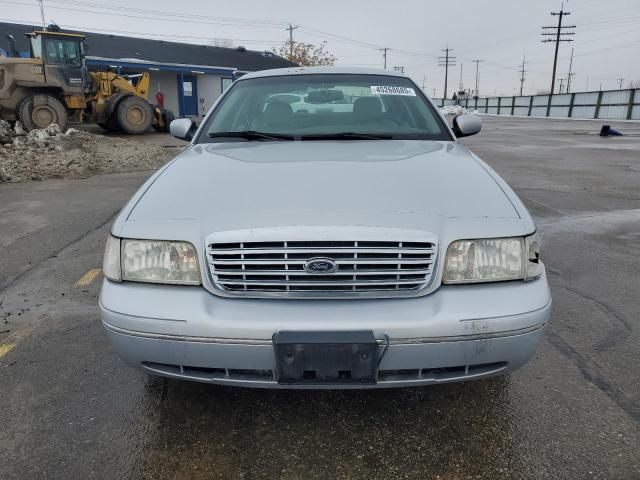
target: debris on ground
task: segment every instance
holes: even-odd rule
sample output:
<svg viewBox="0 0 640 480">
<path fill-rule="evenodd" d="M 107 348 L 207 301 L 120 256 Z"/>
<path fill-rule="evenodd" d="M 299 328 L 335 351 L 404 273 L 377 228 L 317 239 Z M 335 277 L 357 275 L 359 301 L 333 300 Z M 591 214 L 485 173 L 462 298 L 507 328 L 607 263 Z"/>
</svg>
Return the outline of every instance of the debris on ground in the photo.
<svg viewBox="0 0 640 480">
<path fill-rule="evenodd" d="M 12 125 L 0 119 L 0 183 L 13 183 L 52 178 L 85 178 L 96 174 L 148 170 L 158 168 L 179 153 L 176 148 L 165 148 L 159 145 L 143 144 L 139 142 L 111 136 L 98 135 L 70 128 L 64 134 L 57 124 L 53 124 L 44 129 L 37 129 L 26 132 L 19 121 Z"/>
</svg>

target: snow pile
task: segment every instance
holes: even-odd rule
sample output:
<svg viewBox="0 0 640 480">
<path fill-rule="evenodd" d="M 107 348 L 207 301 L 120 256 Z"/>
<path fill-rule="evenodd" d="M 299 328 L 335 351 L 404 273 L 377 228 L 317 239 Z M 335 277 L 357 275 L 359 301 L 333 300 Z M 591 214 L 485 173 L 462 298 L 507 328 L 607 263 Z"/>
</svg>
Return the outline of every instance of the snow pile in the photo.
<svg viewBox="0 0 640 480">
<path fill-rule="evenodd" d="M 0 119 L 0 183 L 13 183 L 50 178 L 85 178 L 95 174 L 156 169 L 177 154 L 176 150 L 115 137 L 97 135 L 69 128 L 64 134 L 56 123 L 44 129 L 36 129 L 27 133 L 18 121 L 13 127 L 7 122 Z"/>
</svg>

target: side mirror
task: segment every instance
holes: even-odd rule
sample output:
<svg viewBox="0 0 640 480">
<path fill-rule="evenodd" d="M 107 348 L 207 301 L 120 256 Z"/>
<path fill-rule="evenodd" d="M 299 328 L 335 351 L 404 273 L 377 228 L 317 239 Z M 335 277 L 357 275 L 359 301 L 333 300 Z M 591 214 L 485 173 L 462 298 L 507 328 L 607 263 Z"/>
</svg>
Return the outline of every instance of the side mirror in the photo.
<svg viewBox="0 0 640 480">
<path fill-rule="evenodd" d="M 465 114 L 456 116 L 453 120 L 453 131 L 457 138 L 469 136 L 479 133 L 481 130 L 482 124 L 481 117 L 477 115 L 471 115 Z"/>
<path fill-rule="evenodd" d="M 191 119 L 185 118 L 181 118 L 172 121 L 169 128 L 171 135 L 181 140 L 190 141 L 193 137 L 197 129 L 195 123 Z"/>
</svg>

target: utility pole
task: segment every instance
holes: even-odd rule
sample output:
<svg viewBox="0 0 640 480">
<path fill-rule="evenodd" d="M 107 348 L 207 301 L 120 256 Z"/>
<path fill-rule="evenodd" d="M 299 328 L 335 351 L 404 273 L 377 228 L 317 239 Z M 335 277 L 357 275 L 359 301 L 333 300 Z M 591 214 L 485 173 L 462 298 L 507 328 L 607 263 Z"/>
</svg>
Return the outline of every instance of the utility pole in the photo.
<svg viewBox="0 0 640 480">
<path fill-rule="evenodd" d="M 393 67 L 394 71 L 398 71 L 399 72 L 404 73 L 404 68 L 406 67 L 402 66 L 395 66 Z"/>
<path fill-rule="evenodd" d="M 551 83 L 551 94 L 554 94 L 556 76 L 557 62 L 559 46 L 560 42 L 570 42 L 574 40 L 571 38 L 562 38 L 562 36 L 570 36 L 576 33 L 572 31 L 577 26 L 573 25 L 569 25 L 563 26 L 562 23 L 563 17 L 570 14 L 570 12 L 566 12 L 561 8 L 560 12 L 551 12 L 551 16 L 558 16 L 558 26 L 543 26 L 542 37 L 551 36 L 556 38 L 543 38 L 542 43 L 555 42 L 555 50 L 553 68 Z M 544 30 L 553 30 L 549 32 Z"/>
<path fill-rule="evenodd" d="M 445 79 L 443 97 L 445 99 L 447 99 L 448 74 L 448 68 L 451 66 L 455 66 L 456 57 L 450 56 L 449 53 L 454 50 L 450 48 L 449 49 L 448 44 L 446 48 L 442 50 L 446 54 L 443 56 L 438 56 L 438 66 L 445 66 Z"/>
<path fill-rule="evenodd" d="M 572 47 L 571 53 L 569 69 L 567 79 L 567 86 L 566 93 L 570 93 L 570 89 L 572 78 L 575 74 L 576 73 L 572 73 L 572 62 L 574 54 L 574 50 Z"/>
<path fill-rule="evenodd" d="M 476 63 L 476 67 L 475 86 L 475 95 L 474 95 L 476 98 L 479 97 L 479 63 L 484 61 L 480 59 L 476 59 L 472 62 Z"/>
<path fill-rule="evenodd" d="M 459 90 L 459 92 L 463 90 L 462 71 L 463 73 L 463 63 L 461 63 L 460 68 L 459 86 L 458 92 Z"/>
<path fill-rule="evenodd" d="M 619 78 L 617 79 L 619 82 L 619 89 L 622 90 L 623 86 L 623 84 L 624 78 Z"/>
<path fill-rule="evenodd" d="M 387 53 L 389 49 L 389 48 L 386 47 L 379 50 L 383 51 L 384 64 L 384 68 L 386 71 L 387 67 Z"/>
<path fill-rule="evenodd" d="M 558 78 L 559 82 L 560 82 L 559 91 L 558 93 L 561 94 L 563 93 L 563 85 L 564 79 L 562 78 Z"/>
<path fill-rule="evenodd" d="M 519 71 L 520 75 L 520 96 L 524 95 L 523 94 L 523 87 L 525 79 L 525 72 L 526 74 L 525 65 L 526 63 L 530 63 L 525 61 L 525 55 L 523 55 L 523 59 L 522 64 Z"/>
<path fill-rule="evenodd" d="M 293 30 L 297 29 L 299 27 L 297 26 L 295 27 L 290 24 L 289 27 L 286 28 L 286 30 L 289 30 L 289 34 L 290 52 L 290 60 L 293 56 Z M 44 0 L 40 0 L 42 1 Z"/>
<path fill-rule="evenodd" d="M 422 88 L 423 92 L 424 92 L 426 87 L 425 86 L 426 79 L 426 75 L 423 75 Z"/>
<path fill-rule="evenodd" d="M 40 7 L 41 19 L 42 23 L 43 31 L 46 31 L 46 25 L 44 7 L 44 0 L 40 0 Z"/>
<path fill-rule="evenodd" d="M 433 88 L 433 96 L 435 99 L 436 95 L 436 88 Z"/>
</svg>

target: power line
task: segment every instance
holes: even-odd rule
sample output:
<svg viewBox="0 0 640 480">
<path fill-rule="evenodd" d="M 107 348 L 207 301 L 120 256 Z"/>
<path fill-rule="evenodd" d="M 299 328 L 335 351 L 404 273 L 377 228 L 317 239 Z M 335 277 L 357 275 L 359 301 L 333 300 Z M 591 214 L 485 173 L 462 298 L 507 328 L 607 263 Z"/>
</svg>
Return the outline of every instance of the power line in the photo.
<svg viewBox="0 0 640 480">
<path fill-rule="evenodd" d="M 562 21 L 563 17 L 570 14 L 570 12 L 566 12 L 561 9 L 559 12 L 551 12 L 551 16 L 558 16 L 558 26 L 543 26 L 542 36 L 555 36 L 555 39 L 549 38 L 545 38 L 541 41 L 544 43 L 551 42 L 555 42 L 555 49 L 553 69 L 552 76 L 550 94 L 554 93 L 557 64 L 558 51 L 560 42 L 570 42 L 574 40 L 570 38 L 562 38 L 562 36 L 566 36 L 575 35 L 575 32 L 571 31 L 577 26 L 573 25 L 563 26 Z M 546 32 L 545 30 L 554 30 L 550 32 Z"/>
<path fill-rule="evenodd" d="M 159 40 L 178 39 L 184 41 L 189 40 L 194 41 L 196 40 L 215 41 L 220 38 L 195 35 L 163 34 L 143 33 L 136 31 L 113 29 L 108 29 L 92 28 L 88 29 L 85 27 L 69 24 L 64 24 L 65 28 L 74 31 L 90 31 L 98 33 L 106 32 L 112 34 L 121 34 L 138 38 L 154 40 Z M 246 39 L 229 38 L 227 39 L 236 42 L 251 42 L 278 45 L 282 44 L 282 40 L 268 40 Z M 30 25 L 33 23 L 25 20 L 6 19 L 8 22 L 24 24 L 25 25 Z"/>
<path fill-rule="evenodd" d="M 448 68 L 455 65 L 456 58 L 449 55 L 449 51 L 450 52 L 454 50 L 448 47 L 442 50 L 446 54 L 443 56 L 438 56 L 438 65 L 445 67 L 445 72 L 444 91 L 443 98 L 446 99 L 447 97 L 448 73 Z"/>
<path fill-rule="evenodd" d="M 129 13 L 133 12 L 138 13 L 150 14 L 156 16 L 164 16 L 182 18 L 188 18 L 200 20 L 204 19 L 219 22 L 226 22 L 222 24 L 241 26 L 260 26 L 281 27 L 287 25 L 287 22 L 278 21 L 258 20 L 233 17 L 218 17 L 167 11 L 145 9 L 128 6 L 116 6 L 110 3 L 107 5 L 78 0 L 47 0 L 48 3 L 58 3 L 79 6 L 86 6 L 110 10 L 120 10 Z M 55 7 L 61 9 L 65 9 L 65 7 Z"/>
</svg>

